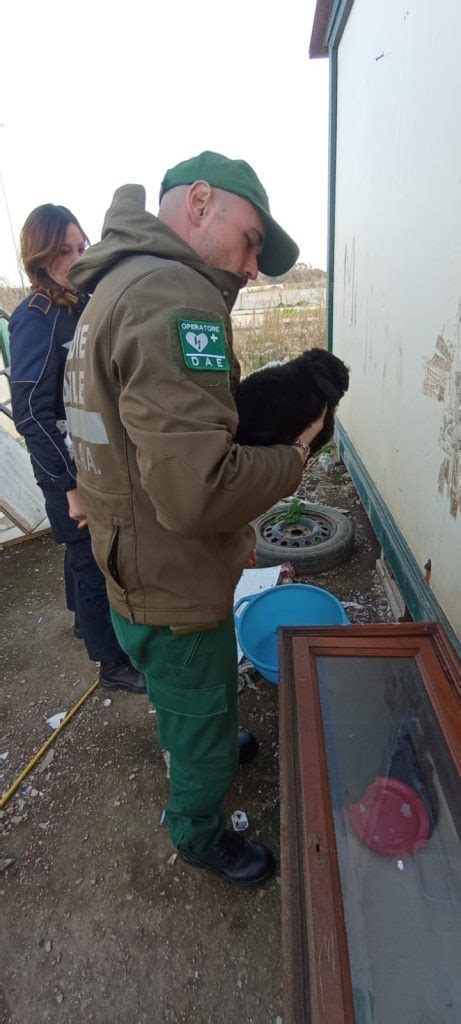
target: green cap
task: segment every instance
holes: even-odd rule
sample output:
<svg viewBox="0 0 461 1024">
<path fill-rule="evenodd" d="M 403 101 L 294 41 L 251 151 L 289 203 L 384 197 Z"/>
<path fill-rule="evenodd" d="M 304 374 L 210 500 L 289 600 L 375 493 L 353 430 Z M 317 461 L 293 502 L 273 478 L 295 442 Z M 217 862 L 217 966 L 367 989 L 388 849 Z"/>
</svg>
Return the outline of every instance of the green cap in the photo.
<svg viewBox="0 0 461 1024">
<path fill-rule="evenodd" d="M 160 200 L 167 191 L 179 185 L 189 185 L 198 180 L 204 180 L 212 186 L 238 195 L 250 201 L 262 215 L 265 229 L 265 238 L 263 250 L 258 258 L 259 270 L 270 276 L 279 276 L 288 271 L 295 263 L 299 255 L 299 247 L 271 216 L 268 197 L 266 192 L 252 167 L 243 160 L 232 160 L 220 154 L 210 151 L 205 151 L 197 156 L 182 162 L 167 171 L 162 182 L 160 192 Z"/>
</svg>

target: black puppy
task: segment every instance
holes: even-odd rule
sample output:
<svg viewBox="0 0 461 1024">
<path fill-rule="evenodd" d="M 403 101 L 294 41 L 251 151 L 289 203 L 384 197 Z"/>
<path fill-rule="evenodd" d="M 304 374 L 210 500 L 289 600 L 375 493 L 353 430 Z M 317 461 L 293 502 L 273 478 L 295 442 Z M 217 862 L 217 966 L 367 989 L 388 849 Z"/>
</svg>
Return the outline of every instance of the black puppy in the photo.
<svg viewBox="0 0 461 1024">
<path fill-rule="evenodd" d="M 323 349 L 315 348 L 305 352 L 300 356 L 284 364 L 269 367 L 255 372 L 240 382 L 234 396 L 239 416 L 239 423 L 235 437 L 236 442 L 243 445 L 272 445 L 280 443 L 291 444 L 309 426 L 319 418 L 326 403 L 327 409 L 323 428 L 310 446 L 312 452 L 316 452 L 332 438 L 334 429 L 334 412 L 340 400 L 349 387 L 349 372 L 342 360 Z"/>
</svg>

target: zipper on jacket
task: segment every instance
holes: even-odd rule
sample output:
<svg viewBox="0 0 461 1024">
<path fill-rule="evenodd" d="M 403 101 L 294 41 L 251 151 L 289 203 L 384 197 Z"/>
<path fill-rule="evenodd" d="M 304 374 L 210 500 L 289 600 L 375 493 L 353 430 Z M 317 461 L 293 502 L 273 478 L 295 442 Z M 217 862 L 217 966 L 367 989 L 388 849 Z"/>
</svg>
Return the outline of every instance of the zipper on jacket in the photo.
<svg viewBox="0 0 461 1024">
<path fill-rule="evenodd" d="M 130 622 L 133 623 L 135 622 L 132 610 L 128 602 L 128 595 L 126 590 L 122 588 L 122 594 L 121 601 L 125 604 Z"/>
</svg>

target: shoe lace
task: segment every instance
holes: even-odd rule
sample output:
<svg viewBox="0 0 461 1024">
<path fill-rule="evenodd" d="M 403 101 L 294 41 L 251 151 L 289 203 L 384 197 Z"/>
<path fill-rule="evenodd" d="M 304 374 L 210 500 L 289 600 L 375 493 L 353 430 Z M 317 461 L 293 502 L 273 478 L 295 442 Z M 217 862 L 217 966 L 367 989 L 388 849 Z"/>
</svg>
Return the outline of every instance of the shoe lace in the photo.
<svg viewBox="0 0 461 1024">
<path fill-rule="evenodd" d="M 134 667 L 130 660 L 124 655 L 122 653 L 111 666 L 118 669 L 122 669 L 127 672 L 131 674 L 138 674 L 138 670 Z"/>
<path fill-rule="evenodd" d="M 139 674 L 138 670 L 136 668 L 131 662 L 127 662 L 126 667 L 127 671 L 131 674 L 138 676 Z"/>
</svg>

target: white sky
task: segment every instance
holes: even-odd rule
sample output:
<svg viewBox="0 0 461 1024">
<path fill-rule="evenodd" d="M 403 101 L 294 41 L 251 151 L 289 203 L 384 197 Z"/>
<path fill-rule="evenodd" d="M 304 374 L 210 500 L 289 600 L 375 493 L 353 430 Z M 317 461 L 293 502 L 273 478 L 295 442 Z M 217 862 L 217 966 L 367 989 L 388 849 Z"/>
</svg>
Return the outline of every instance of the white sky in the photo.
<svg viewBox="0 0 461 1024">
<path fill-rule="evenodd" d="M 99 239 L 104 213 L 117 186 L 127 182 L 141 182 L 147 187 L 147 207 L 156 214 L 159 184 L 166 168 L 207 148 L 251 162 L 268 192 L 273 214 L 299 244 L 303 261 L 326 267 L 328 96 L 328 60 L 309 61 L 308 50 L 316 0 L 234 0 L 229 5 L 212 0 L 123 0 L 92 0 L 69 5 L 59 0 L 27 1 L 4 0 L 1 21 L 0 168 L 16 236 L 30 210 L 44 202 L 62 203 L 72 210 L 93 242 Z M 17 283 L 16 260 L 3 197 L 0 189 L 0 277 Z"/>
</svg>

